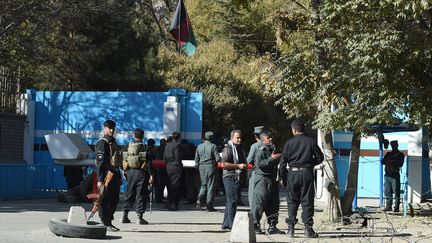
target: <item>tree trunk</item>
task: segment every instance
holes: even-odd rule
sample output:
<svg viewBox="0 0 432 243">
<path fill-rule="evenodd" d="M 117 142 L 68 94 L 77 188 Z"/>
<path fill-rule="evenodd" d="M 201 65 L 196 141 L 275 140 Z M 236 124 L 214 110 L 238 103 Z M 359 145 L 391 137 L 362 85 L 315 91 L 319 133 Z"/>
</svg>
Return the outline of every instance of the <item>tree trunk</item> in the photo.
<svg viewBox="0 0 432 243">
<path fill-rule="evenodd" d="M 340 198 L 336 165 L 335 156 L 335 151 L 333 147 L 333 140 L 331 132 L 325 132 L 320 130 L 319 133 L 323 146 L 323 152 L 325 156 L 324 165 L 323 169 L 326 175 L 326 179 L 325 186 L 328 192 L 327 197 L 326 204 L 324 212 L 328 217 L 329 222 L 339 222 L 342 218 L 342 212 Z"/>
<path fill-rule="evenodd" d="M 342 198 L 342 211 L 344 215 L 352 214 L 352 204 L 357 191 L 358 179 L 358 172 L 360 152 L 361 137 L 359 132 L 354 131 L 353 133 L 349 165 L 349 168 L 347 180 L 344 196 Z"/>
</svg>

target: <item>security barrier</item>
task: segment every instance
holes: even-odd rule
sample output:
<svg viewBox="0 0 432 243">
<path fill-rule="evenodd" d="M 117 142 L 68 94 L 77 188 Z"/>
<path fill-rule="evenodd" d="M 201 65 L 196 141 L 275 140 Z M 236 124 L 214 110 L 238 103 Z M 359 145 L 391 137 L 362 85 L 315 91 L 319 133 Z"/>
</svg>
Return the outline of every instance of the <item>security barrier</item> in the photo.
<svg viewBox="0 0 432 243">
<path fill-rule="evenodd" d="M 47 165 L 32 165 L 0 164 L 0 200 L 11 199 L 38 198 L 54 197 L 58 191 L 66 188 L 66 184 L 63 175 L 63 166 Z"/>
</svg>

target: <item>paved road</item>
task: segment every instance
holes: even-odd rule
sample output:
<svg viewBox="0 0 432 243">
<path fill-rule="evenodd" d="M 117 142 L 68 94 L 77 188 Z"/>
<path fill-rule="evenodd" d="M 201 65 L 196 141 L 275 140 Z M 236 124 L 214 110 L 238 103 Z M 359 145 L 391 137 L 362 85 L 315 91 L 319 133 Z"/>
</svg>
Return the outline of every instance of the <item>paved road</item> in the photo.
<svg viewBox="0 0 432 243">
<path fill-rule="evenodd" d="M 180 210 L 174 212 L 168 211 L 164 208 L 164 204 L 154 204 L 152 213 L 145 212 L 144 218 L 151 224 L 147 225 L 125 224 L 118 223 L 121 213 L 121 202 L 119 205 L 113 224 L 122 230 L 118 232 L 107 232 L 107 239 L 118 242 L 228 242 L 230 237 L 230 232 L 221 229 L 221 223 L 223 219 L 224 197 L 218 196 L 216 202 L 218 212 L 208 212 L 204 210 L 199 211 L 194 208 L 194 205 L 186 204 L 182 201 L 180 205 Z M 22 200 L 0 201 L 0 242 L 99 242 L 102 240 L 78 239 L 59 237 L 51 233 L 48 228 L 48 222 L 50 218 L 67 218 L 70 206 L 83 206 L 87 212 L 93 207 L 91 203 L 76 204 L 58 203 L 56 199 L 34 199 L 32 200 Z M 272 242 L 276 241 L 281 242 L 288 240 L 285 235 L 272 236 L 272 239 L 261 235 L 257 237 L 259 242 Z M 136 218 L 135 213 L 130 213 L 130 218 L 134 222 Z M 248 207 L 239 207 L 239 210 L 248 210 Z M 286 225 L 282 220 L 281 227 L 286 229 Z M 99 220 L 96 213 L 95 220 Z M 243 198 L 246 202 L 246 193 Z"/>
<path fill-rule="evenodd" d="M 120 204 L 115 216 L 114 224 L 122 230 L 118 233 L 107 232 L 107 240 L 118 243 L 147 242 L 229 242 L 230 232 L 220 229 L 223 215 L 224 196 L 218 196 L 216 202 L 218 212 L 197 211 L 192 205 L 181 203 L 179 211 L 173 212 L 164 209 L 164 204 L 155 204 L 152 214 L 146 213 L 144 218 L 149 221 L 150 225 L 122 224 L 117 222 L 121 215 Z M 70 206 L 83 206 L 88 213 L 93 204 L 74 204 L 58 203 L 56 199 L 34 199 L 32 200 L 22 200 L 0 201 L 0 243 L 19 242 L 35 242 L 39 243 L 64 242 L 100 242 L 104 240 L 77 239 L 60 237 L 51 233 L 48 228 L 48 221 L 52 218 L 67 218 Z M 377 213 L 373 217 L 377 218 L 374 228 L 348 228 L 340 227 L 336 231 L 334 226 L 323 221 L 322 209 L 324 204 L 317 201 L 316 206 L 315 229 L 321 234 L 319 239 L 310 240 L 303 238 L 303 226 L 300 224 L 296 226 L 296 237 L 295 242 L 378 242 L 386 241 L 403 242 L 432 242 L 432 221 L 430 217 L 407 218 L 399 215 L 387 216 Z M 290 242 L 286 235 L 257 235 L 257 242 Z M 284 199 L 284 193 L 281 193 L 281 209 L 279 219 L 279 228 L 285 231 L 287 226 L 284 221 L 286 214 L 286 203 Z M 418 224 L 411 225 L 412 220 L 419 220 Z M 130 215 L 131 220 L 136 220 L 134 213 Z M 240 210 L 248 211 L 248 207 L 240 207 Z M 396 226 L 398 222 L 402 222 L 401 226 Z M 245 193 L 242 198 L 247 201 Z M 391 228 L 395 233 L 388 232 Z M 390 221 L 386 218 L 391 216 Z M 96 214 L 95 219 L 99 220 Z M 370 206 L 370 202 L 365 203 Z"/>
</svg>

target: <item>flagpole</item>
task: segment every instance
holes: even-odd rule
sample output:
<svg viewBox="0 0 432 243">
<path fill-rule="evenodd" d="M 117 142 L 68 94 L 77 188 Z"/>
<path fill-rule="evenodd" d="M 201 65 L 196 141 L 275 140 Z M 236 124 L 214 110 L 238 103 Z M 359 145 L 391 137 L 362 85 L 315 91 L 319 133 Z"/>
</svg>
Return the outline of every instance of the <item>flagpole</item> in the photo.
<svg viewBox="0 0 432 243">
<path fill-rule="evenodd" d="M 178 36 L 178 52 L 180 55 L 181 50 L 180 46 L 181 36 L 181 20 L 182 12 L 183 0 L 179 0 L 178 7 L 179 5 L 179 10 L 178 21 L 179 25 Z"/>
<path fill-rule="evenodd" d="M 177 45 L 178 51 L 178 58 L 180 58 L 181 58 L 181 43 L 180 45 L 181 39 L 181 20 L 182 12 L 183 0 L 179 0 L 178 7 L 179 7 L 178 24 L 179 22 L 178 37 Z M 180 60 L 178 59 L 177 64 L 177 80 L 179 84 L 181 82 L 180 77 Z"/>
</svg>

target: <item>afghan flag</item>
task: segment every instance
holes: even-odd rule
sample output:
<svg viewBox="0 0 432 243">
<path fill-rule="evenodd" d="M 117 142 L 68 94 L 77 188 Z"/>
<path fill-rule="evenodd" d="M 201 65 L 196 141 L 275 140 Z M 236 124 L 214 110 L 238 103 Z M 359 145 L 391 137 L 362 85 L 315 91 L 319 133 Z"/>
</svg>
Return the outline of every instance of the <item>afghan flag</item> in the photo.
<svg viewBox="0 0 432 243">
<path fill-rule="evenodd" d="M 194 34 L 192 28 L 183 0 L 179 0 L 175 13 L 175 15 L 171 23 L 169 31 L 174 38 L 182 49 L 186 54 L 186 55 L 191 56 L 195 53 L 196 49 L 196 42 Z"/>
</svg>

